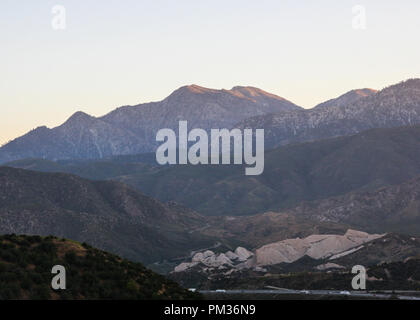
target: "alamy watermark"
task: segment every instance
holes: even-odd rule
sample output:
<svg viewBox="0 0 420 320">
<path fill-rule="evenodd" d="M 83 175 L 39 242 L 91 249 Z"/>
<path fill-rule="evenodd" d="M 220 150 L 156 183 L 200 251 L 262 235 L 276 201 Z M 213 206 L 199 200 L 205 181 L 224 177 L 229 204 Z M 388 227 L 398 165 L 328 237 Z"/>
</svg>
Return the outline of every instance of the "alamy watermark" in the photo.
<svg viewBox="0 0 420 320">
<path fill-rule="evenodd" d="M 238 165 L 245 164 L 252 167 L 248 167 L 244 170 L 246 175 L 259 175 L 263 173 L 264 169 L 264 129 L 255 129 L 255 135 L 253 129 L 244 129 L 243 132 L 239 129 L 210 129 L 210 141 L 207 131 L 195 128 L 188 133 L 188 126 L 187 121 L 179 121 L 178 137 L 174 130 L 170 129 L 162 129 L 157 132 L 156 141 L 163 142 L 156 150 L 156 159 L 158 163 L 162 165 L 171 164 L 178 164 L 183 165 L 190 164 L 194 165 L 201 164 L 205 165 L 209 164 L 216 165 L 220 164 L 220 158 L 222 158 L 221 164 L 232 164 L 231 159 L 233 155 L 233 164 Z M 233 150 L 230 149 L 233 144 Z"/>
<path fill-rule="evenodd" d="M 357 266 L 353 266 L 351 273 L 357 275 L 353 277 L 352 282 L 352 288 L 355 290 L 365 290 L 366 288 L 366 271 L 365 267 L 360 265 L 355 265 Z"/>
<path fill-rule="evenodd" d="M 66 288 L 66 271 L 64 266 L 60 265 L 54 265 L 51 271 L 52 274 L 57 274 L 52 278 L 51 285 L 52 289 L 57 290 L 65 290 Z"/>
<path fill-rule="evenodd" d="M 51 12 L 52 15 L 51 26 L 54 30 L 65 30 L 67 26 L 66 21 L 66 10 L 64 6 L 60 5 L 56 5 L 52 7 Z"/>
<path fill-rule="evenodd" d="M 367 14 L 366 7 L 362 5 L 354 5 L 352 9 L 353 16 L 352 23 L 352 28 L 356 30 L 366 30 L 367 26 Z"/>
</svg>

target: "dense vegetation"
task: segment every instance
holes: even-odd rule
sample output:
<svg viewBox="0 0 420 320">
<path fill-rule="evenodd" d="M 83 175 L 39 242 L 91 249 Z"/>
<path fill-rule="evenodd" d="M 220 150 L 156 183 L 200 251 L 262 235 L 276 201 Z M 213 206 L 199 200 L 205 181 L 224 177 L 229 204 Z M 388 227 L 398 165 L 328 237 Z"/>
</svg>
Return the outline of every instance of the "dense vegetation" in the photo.
<svg viewBox="0 0 420 320">
<path fill-rule="evenodd" d="M 184 289 L 175 283 L 147 269 L 141 263 L 134 263 L 103 251 L 94 248 L 88 245 L 53 237 L 5 235 L 0 237 L 0 299 L 188 299 L 199 298 L 199 296 Z M 66 282 L 67 288 L 63 290 L 52 290 L 51 281 L 54 275 L 50 272 L 54 265 L 63 265 L 66 269 Z"/>
</svg>

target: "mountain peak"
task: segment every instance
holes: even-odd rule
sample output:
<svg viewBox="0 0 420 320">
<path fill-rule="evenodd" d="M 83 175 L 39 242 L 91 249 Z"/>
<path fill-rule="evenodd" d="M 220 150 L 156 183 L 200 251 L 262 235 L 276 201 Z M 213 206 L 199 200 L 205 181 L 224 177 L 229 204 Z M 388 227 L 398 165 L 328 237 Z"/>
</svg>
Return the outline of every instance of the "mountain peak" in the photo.
<svg viewBox="0 0 420 320">
<path fill-rule="evenodd" d="M 213 91 L 217 91 L 217 90 L 204 87 L 194 84 L 184 87 L 188 90 L 195 93 L 203 93 Z"/>
<path fill-rule="evenodd" d="M 189 93 L 198 94 L 202 94 L 212 92 L 216 92 L 220 90 L 212 89 L 204 87 L 194 84 L 191 85 L 189 85 L 183 86 L 178 89 L 174 91 L 172 95 L 175 94 L 182 94 Z"/>
<path fill-rule="evenodd" d="M 358 89 L 352 90 L 336 98 L 332 99 L 329 100 L 315 106 L 314 108 L 319 108 L 333 106 L 339 106 L 339 107 L 347 105 L 353 103 L 358 100 L 372 95 L 377 93 L 379 91 L 372 89 L 368 88 L 364 88 L 362 89 Z"/>
<path fill-rule="evenodd" d="M 95 118 L 86 113 L 81 111 L 77 111 L 71 116 L 70 117 L 64 124 L 80 123 L 84 123 L 88 121 L 90 122 L 91 121 Z"/>
<path fill-rule="evenodd" d="M 350 93 L 354 94 L 361 97 L 368 96 L 372 94 L 374 94 L 378 92 L 377 90 L 369 88 L 365 88 L 361 89 L 356 89 L 349 92 Z"/>
<path fill-rule="evenodd" d="M 288 102 L 287 100 L 279 96 L 270 93 L 256 87 L 250 86 L 234 86 L 231 90 L 221 89 L 214 89 L 203 87 L 195 84 L 183 86 L 173 92 L 168 98 L 179 97 L 187 97 L 192 95 L 215 94 L 227 94 L 232 95 L 238 98 L 250 100 L 255 101 L 256 98 L 263 97 Z"/>
<path fill-rule="evenodd" d="M 234 92 L 239 92 L 245 95 L 250 96 L 259 96 L 262 94 L 266 94 L 266 92 L 258 88 L 250 86 L 235 86 L 229 91 Z"/>
<path fill-rule="evenodd" d="M 179 88 L 171 93 L 165 100 L 179 99 L 183 99 L 193 97 L 198 95 L 202 95 L 210 93 L 216 93 L 220 92 L 219 90 L 206 88 L 195 84 L 191 84 L 193 85 L 186 85 Z"/>
<path fill-rule="evenodd" d="M 250 98 L 254 98 L 263 96 L 272 98 L 278 100 L 287 100 L 279 96 L 265 91 L 256 87 L 250 86 L 235 86 L 229 91 L 232 93 L 236 95 L 242 95 L 243 97 Z"/>
<path fill-rule="evenodd" d="M 250 86 L 235 86 L 230 90 L 233 91 L 240 91 L 257 92 L 264 92 L 264 91 L 256 87 Z"/>
<path fill-rule="evenodd" d="M 93 117 L 88 114 L 82 111 L 78 111 L 74 113 L 70 118 L 76 118 L 80 119 L 87 118 L 91 118 Z"/>
</svg>

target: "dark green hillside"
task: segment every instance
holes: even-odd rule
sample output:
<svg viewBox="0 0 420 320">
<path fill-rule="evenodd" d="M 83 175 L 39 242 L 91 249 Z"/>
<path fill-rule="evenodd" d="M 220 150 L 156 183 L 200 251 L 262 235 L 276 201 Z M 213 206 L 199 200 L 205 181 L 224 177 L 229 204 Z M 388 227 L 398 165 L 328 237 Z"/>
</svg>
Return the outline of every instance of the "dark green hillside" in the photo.
<svg viewBox="0 0 420 320">
<path fill-rule="evenodd" d="M 117 256 L 77 242 L 51 237 L 5 235 L 0 237 L 0 299 L 139 299 L 196 299 L 200 297 L 184 289 L 173 282 L 147 269 L 141 264 L 122 259 Z M 54 290 L 50 287 L 53 276 L 50 271 L 54 265 L 63 265 L 66 269 L 66 290 Z"/>
</svg>

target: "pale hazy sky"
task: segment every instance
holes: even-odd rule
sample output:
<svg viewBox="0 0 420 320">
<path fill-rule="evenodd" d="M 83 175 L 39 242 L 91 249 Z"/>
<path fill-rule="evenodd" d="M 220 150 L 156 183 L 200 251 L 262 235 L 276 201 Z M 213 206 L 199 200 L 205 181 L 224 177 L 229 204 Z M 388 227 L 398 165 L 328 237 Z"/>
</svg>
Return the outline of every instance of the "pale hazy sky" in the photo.
<svg viewBox="0 0 420 320">
<path fill-rule="evenodd" d="M 105 114 L 118 106 L 160 100 L 182 85 L 195 84 L 208 87 L 229 89 L 236 85 L 252 85 L 282 96 L 306 108 L 355 88 L 368 87 L 379 89 L 408 78 L 420 77 L 420 0 L 310 0 L 222 0 L 179 0 L 175 1 L 109 0 L 0 0 L 0 111 L 0 144 L 40 125 L 55 126 L 61 124 L 75 111 L 81 110 L 96 116 Z M 67 26 L 65 30 L 54 30 L 50 24 L 53 17 L 51 10 L 54 5 L 63 5 L 66 9 Z M 365 5 L 367 12 L 367 30 L 353 30 L 352 23 L 354 16 L 352 9 L 356 5 Z"/>
</svg>

